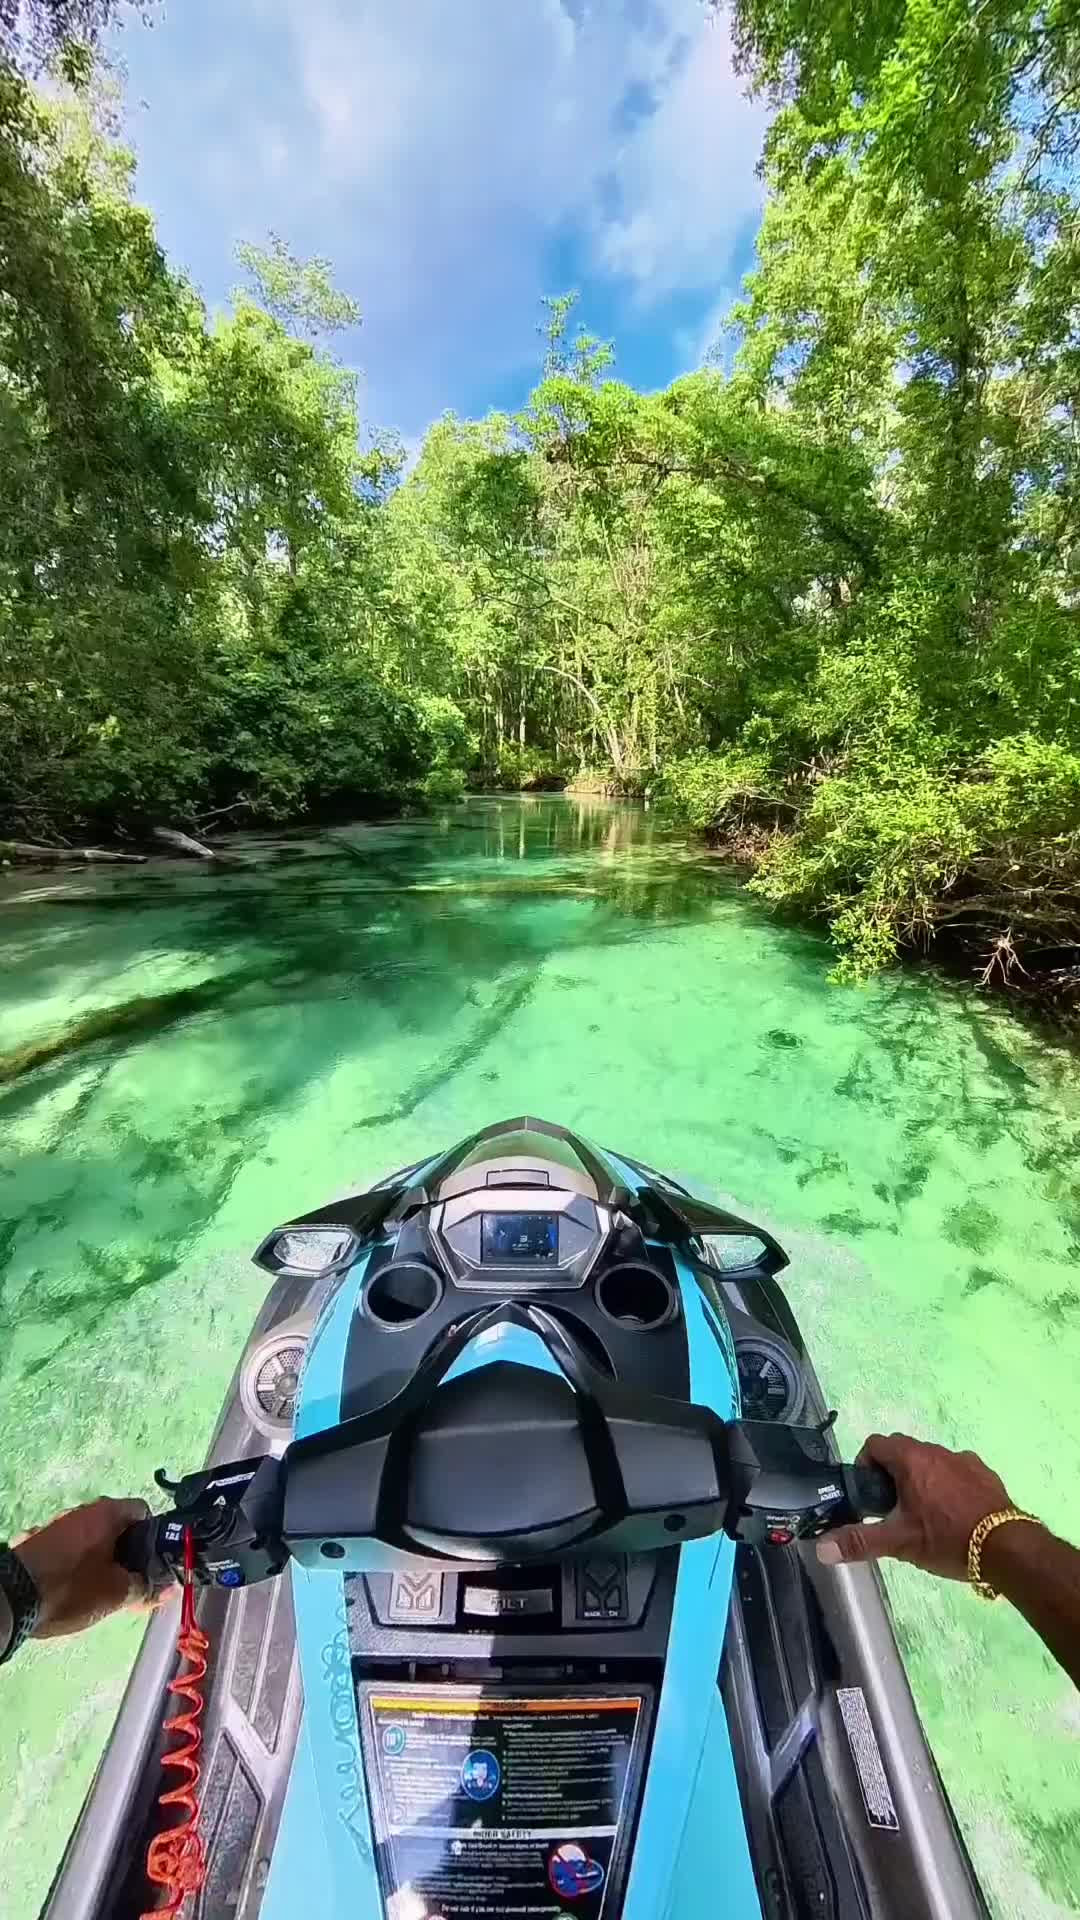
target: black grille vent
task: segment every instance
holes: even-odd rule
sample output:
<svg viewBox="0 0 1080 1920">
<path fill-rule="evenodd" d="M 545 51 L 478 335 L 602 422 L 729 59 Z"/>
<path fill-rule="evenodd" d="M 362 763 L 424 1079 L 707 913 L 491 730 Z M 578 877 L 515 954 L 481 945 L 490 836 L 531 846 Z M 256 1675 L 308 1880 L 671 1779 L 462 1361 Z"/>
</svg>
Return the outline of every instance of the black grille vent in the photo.
<svg viewBox="0 0 1080 1920">
<path fill-rule="evenodd" d="M 304 1348 L 298 1344 L 280 1348 L 268 1355 L 260 1365 L 255 1382 L 255 1396 L 260 1407 L 267 1417 L 284 1425 L 291 1425 L 293 1420 Z"/>
</svg>

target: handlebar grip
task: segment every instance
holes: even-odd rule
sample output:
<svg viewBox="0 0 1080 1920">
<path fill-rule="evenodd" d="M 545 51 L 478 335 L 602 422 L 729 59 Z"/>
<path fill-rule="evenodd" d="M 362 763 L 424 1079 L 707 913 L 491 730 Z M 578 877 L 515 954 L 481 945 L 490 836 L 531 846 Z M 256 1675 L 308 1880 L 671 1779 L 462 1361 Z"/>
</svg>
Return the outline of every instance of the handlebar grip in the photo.
<svg viewBox="0 0 1080 1920">
<path fill-rule="evenodd" d="M 129 1526 L 119 1535 L 114 1548 L 114 1560 L 133 1575 L 142 1578 L 154 1588 L 162 1584 L 165 1570 L 157 1552 L 158 1517 L 150 1516 Z M 165 1575 L 166 1579 L 171 1579 L 171 1575 Z"/>
<path fill-rule="evenodd" d="M 892 1476 L 880 1467 L 849 1466 L 844 1469 L 845 1488 L 851 1508 L 862 1518 L 870 1515 L 885 1516 L 897 1505 L 897 1490 Z"/>
</svg>

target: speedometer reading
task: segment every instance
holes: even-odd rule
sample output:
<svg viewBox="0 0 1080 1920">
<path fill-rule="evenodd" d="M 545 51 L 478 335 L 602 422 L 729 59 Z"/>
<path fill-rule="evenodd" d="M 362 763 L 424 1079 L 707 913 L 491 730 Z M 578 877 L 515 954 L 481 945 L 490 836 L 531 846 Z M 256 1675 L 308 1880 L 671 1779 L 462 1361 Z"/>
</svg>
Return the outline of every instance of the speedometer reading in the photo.
<svg viewBox="0 0 1080 1920">
<path fill-rule="evenodd" d="M 738 1372 L 743 1418 L 779 1422 L 792 1420 L 799 1409 L 802 1399 L 802 1381 L 793 1360 L 781 1346 L 759 1337 L 739 1339 L 736 1345 Z"/>
</svg>

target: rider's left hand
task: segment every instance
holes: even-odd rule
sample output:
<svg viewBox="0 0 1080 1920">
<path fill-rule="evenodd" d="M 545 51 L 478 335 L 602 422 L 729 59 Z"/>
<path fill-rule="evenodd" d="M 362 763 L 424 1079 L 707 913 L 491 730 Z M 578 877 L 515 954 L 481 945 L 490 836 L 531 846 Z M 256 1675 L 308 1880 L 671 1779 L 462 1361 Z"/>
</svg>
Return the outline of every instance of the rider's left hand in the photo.
<svg viewBox="0 0 1080 1920">
<path fill-rule="evenodd" d="M 146 1598 L 140 1586 L 133 1590 L 131 1575 L 113 1559 L 116 1542 L 126 1527 L 147 1517 L 149 1510 L 144 1500 L 101 1498 L 63 1514 L 12 1544 L 34 1581 L 40 1597 L 40 1609 L 33 1637 L 46 1638 L 78 1632 L 133 1600 Z"/>
</svg>

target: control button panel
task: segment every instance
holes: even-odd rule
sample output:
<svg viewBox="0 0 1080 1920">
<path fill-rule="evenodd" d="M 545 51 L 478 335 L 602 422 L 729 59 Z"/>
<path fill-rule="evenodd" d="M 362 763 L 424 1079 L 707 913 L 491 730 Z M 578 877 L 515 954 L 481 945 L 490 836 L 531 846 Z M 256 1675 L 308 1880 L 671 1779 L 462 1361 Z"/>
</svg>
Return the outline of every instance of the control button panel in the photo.
<svg viewBox="0 0 1080 1920">
<path fill-rule="evenodd" d="M 643 1620 L 655 1579 L 654 1557 L 636 1557 L 599 1553 L 580 1559 L 516 1569 L 473 1568 L 456 1573 L 431 1566 L 380 1574 L 349 1575 L 346 1580 L 362 1584 L 373 1625 L 421 1632 L 458 1633 L 466 1641 L 478 1633 L 542 1637 L 570 1631 L 589 1634 L 635 1627 Z"/>
<path fill-rule="evenodd" d="M 626 1557 L 597 1555 L 582 1561 L 575 1569 L 575 1610 L 579 1621 L 624 1621 L 628 1615 Z"/>
<path fill-rule="evenodd" d="M 467 1616 L 501 1620 L 534 1617 L 550 1617 L 555 1612 L 555 1599 L 551 1583 L 544 1586 L 526 1588 L 465 1584 L 461 1611 Z"/>
</svg>

